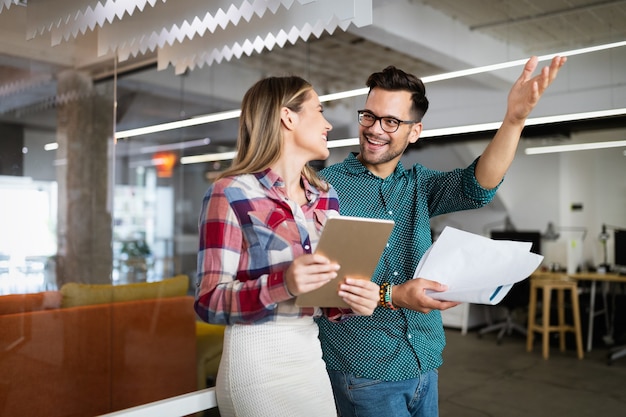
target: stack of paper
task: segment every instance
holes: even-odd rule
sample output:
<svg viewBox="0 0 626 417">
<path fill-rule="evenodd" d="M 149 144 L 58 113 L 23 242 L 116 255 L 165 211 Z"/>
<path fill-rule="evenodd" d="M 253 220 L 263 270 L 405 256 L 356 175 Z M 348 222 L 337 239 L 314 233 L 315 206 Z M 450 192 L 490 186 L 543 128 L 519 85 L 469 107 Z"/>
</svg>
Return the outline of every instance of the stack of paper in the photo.
<svg viewBox="0 0 626 417">
<path fill-rule="evenodd" d="M 531 243 L 505 240 L 494 240 L 450 227 L 446 227 L 438 238 L 421 259 L 415 271 L 414 278 L 423 278 L 439 282 L 448 286 L 448 290 L 442 292 L 426 291 L 430 297 L 441 300 L 494 305 L 501 301 L 514 284 L 530 276 L 542 262 L 543 256 L 530 252 Z"/>
</svg>

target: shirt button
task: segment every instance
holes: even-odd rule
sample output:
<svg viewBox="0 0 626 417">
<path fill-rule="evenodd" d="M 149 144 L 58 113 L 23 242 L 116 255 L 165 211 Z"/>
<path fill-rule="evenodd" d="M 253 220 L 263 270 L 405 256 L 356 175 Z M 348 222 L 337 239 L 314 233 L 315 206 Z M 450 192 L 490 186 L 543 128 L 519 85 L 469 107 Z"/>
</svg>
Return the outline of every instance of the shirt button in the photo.
<svg viewBox="0 0 626 417">
<path fill-rule="evenodd" d="M 305 245 L 304 248 L 307 250 L 309 250 L 310 246 L 309 245 Z"/>
<path fill-rule="evenodd" d="M 408 334 L 407 337 L 409 339 L 413 338 L 412 337 L 411 334 Z"/>
<path fill-rule="evenodd" d="M 390 215 L 393 215 L 393 211 L 389 210 L 391 211 L 388 211 L 389 216 Z"/>
<path fill-rule="evenodd" d="M 393 274 L 395 276 L 397 276 L 399 273 L 396 271 L 394 271 Z"/>
</svg>

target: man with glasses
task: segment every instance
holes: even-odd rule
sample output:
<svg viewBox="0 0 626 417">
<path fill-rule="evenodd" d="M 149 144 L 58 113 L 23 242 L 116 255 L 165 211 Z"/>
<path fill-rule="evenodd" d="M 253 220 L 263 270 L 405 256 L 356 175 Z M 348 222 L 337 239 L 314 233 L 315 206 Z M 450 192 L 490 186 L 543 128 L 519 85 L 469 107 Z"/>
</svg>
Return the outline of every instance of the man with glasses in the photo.
<svg viewBox="0 0 626 417">
<path fill-rule="evenodd" d="M 318 321 L 323 351 L 341 417 L 420 416 L 438 416 L 438 368 L 441 364 L 445 338 L 440 311 L 459 304 L 451 301 L 438 301 L 426 295 L 426 290 L 443 291 L 445 286 L 437 282 L 420 278 L 412 279 L 418 262 L 431 244 L 430 218 L 446 213 L 482 207 L 491 201 L 513 159 L 526 119 L 565 62 L 565 58 L 557 57 L 536 76 L 531 77 L 539 60 L 532 56 L 510 91 L 503 123 L 480 157 L 467 168 L 444 172 L 432 170 L 417 164 L 406 170 L 399 161 L 408 145 L 417 141 L 422 131 L 422 119 L 428 108 L 424 85 L 420 79 L 392 66 L 371 75 L 366 82 L 369 90 L 364 109 L 358 111 L 360 152 L 351 154 L 342 162 L 323 169 L 320 174 L 333 185 L 339 195 L 340 211 L 342 215 L 392 219 L 396 224 L 372 280 L 380 285 L 380 303 L 373 315 L 334 323 L 322 318 Z"/>
</svg>

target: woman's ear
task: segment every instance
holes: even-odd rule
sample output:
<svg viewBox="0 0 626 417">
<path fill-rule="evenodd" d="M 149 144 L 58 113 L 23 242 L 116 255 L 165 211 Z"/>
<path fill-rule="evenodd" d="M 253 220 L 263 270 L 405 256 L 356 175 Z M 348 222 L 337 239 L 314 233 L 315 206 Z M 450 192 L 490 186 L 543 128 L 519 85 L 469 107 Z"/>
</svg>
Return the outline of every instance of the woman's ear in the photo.
<svg viewBox="0 0 626 417">
<path fill-rule="evenodd" d="M 282 107 L 280 112 L 282 125 L 289 130 L 293 130 L 295 122 L 294 117 L 295 117 L 295 113 L 290 110 L 290 109 L 286 107 Z"/>
</svg>

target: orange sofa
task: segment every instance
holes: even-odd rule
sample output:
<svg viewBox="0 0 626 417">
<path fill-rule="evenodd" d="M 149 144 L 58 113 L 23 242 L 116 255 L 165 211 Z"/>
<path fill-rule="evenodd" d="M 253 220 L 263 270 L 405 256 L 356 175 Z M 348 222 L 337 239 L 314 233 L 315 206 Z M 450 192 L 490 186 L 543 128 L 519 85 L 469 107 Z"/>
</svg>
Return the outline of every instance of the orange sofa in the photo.
<svg viewBox="0 0 626 417">
<path fill-rule="evenodd" d="M 158 282 L 112 286 L 67 284 L 58 292 L 0 296 L 0 416 L 90 417 L 194 391 L 197 385 L 196 340 L 196 319 L 193 307 L 193 297 L 187 295 L 188 279 L 185 275 Z"/>
</svg>

